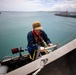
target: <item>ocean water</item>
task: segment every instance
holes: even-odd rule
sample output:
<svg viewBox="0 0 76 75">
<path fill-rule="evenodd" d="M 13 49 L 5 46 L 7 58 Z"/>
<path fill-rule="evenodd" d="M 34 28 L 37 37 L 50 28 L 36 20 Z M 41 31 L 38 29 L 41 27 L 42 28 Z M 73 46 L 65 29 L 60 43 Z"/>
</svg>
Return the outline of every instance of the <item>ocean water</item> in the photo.
<svg viewBox="0 0 76 75">
<path fill-rule="evenodd" d="M 32 23 L 35 21 L 40 21 L 43 27 L 44 32 L 45 31 L 52 42 L 54 44 L 59 43 L 59 47 L 60 47 L 66 44 L 72 40 L 76 38 L 76 18 L 64 17 L 59 16 L 55 16 L 54 13 L 46 12 L 2 12 L 0 15 L 0 61 L 3 57 L 8 56 L 9 56 L 13 57 L 18 55 L 19 54 L 15 54 L 13 55 L 11 51 L 12 48 L 16 48 L 16 47 L 18 48 L 23 47 L 25 49 L 27 45 L 27 33 L 32 30 Z M 26 54 L 27 52 L 28 51 L 24 51 L 23 54 Z"/>
</svg>

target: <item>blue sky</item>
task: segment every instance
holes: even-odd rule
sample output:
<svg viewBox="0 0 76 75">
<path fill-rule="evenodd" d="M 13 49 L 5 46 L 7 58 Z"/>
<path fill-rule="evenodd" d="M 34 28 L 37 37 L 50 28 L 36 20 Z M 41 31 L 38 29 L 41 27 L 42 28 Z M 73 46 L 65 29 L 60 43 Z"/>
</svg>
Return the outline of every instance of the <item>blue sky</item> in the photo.
<svg viewBox="0 0 76 75">
<path fill-rule="evenodd" d="M 0 0 L 0 11 L 68 11 L 66 10 L 71 11 L 76 11 L 76 0 Z"/>
</svg>

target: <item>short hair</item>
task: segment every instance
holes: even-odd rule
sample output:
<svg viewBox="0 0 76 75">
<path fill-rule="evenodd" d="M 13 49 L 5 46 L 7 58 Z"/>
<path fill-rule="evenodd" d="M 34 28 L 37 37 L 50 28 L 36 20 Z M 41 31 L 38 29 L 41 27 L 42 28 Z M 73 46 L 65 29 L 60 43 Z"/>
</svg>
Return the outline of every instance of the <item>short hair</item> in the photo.
<svg viewBox="0 0 76 75">
<path fill-rule="evenodd" d="M 40 22 L 38 21 L 34 21 L 36 22 L 33 22 L 32 26 L 33 28 L 42 27 Z"/>
</svg>

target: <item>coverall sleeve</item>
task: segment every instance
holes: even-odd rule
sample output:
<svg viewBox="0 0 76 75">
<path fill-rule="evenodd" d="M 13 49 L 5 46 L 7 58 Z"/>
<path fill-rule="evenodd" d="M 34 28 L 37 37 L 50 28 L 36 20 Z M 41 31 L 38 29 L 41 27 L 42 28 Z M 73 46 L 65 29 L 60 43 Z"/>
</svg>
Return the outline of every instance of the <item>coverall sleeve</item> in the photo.
<svg viewBox="0 0 76 75">
<path fill-rule="evenodd" d="M 42 37 L 47 44 L 52 43 L 45 32 L 43 30 L 42 32 Z"/>
</svg>

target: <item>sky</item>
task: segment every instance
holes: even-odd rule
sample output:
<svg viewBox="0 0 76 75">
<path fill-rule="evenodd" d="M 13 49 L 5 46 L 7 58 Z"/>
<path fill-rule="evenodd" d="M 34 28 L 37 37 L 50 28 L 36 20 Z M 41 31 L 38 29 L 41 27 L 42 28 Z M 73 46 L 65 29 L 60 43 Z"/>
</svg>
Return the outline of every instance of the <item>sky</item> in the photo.
<svg viewBox="0 0 76 75">
<path fill-rule="evenodd" d="M 76 11 L 76 0 L 0 0 L 0 11 Z"/>
</svg>

